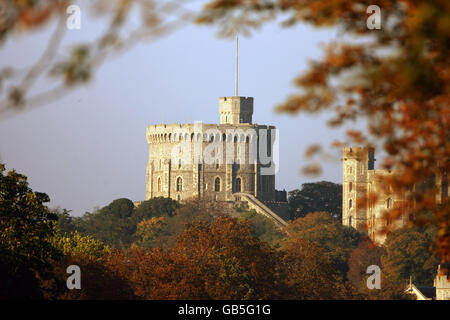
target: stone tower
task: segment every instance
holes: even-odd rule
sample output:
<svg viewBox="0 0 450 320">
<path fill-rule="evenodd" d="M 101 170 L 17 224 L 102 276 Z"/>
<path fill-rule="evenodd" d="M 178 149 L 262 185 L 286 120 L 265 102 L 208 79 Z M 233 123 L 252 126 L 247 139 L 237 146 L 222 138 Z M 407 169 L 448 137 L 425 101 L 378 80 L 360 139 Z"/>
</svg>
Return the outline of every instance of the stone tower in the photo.
<svg viewBox="0 0 450 320">
<path fill-rule="evenodd" d="M 398 170 L 374 169 L 374 148 L 350 148 L 343 148 L 343 178 L 342 195 L 343 199 L 342 212 L 342 223 L 365 233 L 375 242 L 381 244 L 386 240 L 387 234 L 386 230 L 395 230 L 404 227 L 408 221 L 408 212 L 415 204 L 410 200 L 410 193 L 423 188 L 436 187 L 436 203 L 441 203 L 448 195 L 448 186 L 447 173 L 438 174 L 428 182 L 408 187 L 394 187 L 389 181 L 400 178 L 402 173 Z M 395 209 L 395 215 L 389 214 Z"/>
<path fill-rule="evenodd" d="M 406 213 L 410 204 L 407 199 L 408 191 L 404 188 L 394 190 L 392 185 L 385 183 L 401 173 L 397 171 L 382 169 L 374 170 L 374 163 L 375 161 L 373 148 L 350 148 L 343 149 L 343 202 L 342 223 L 346 225 L 368 234 L 373 241 L 381 244 L 385 241 L 387 234 L 384 230 L 387 226 L 391 231 L 402 227 L 407 223 L 407 217 Z M 402 213 L 396 218 L 389 217 L 389 212 L 394 208 Z"/>
<path fill-rule="evenodd" d="M 231 97 L 220 97 L 219 102 L 220 124 L 238 124 L 245 123 L 252 124 L 253 106 L 253 97 L 229 96 Z"/>
<path fill-rule="evenodd" d="M 342 221 L 344 225 L 351 226 L 361 231 L 367 228 L 367 206 L 364 200 L 366 198 L 368 190 L 368 170 L 374 170 L 374 149 L 346 147 L 343 151 L 343 190 Z"/>
</svg>

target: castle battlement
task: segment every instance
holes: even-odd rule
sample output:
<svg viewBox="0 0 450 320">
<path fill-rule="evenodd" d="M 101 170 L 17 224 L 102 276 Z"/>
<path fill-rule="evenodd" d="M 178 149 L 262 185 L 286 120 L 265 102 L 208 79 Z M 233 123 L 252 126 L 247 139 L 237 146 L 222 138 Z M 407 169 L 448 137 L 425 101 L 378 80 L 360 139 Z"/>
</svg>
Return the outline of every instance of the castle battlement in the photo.
<svg viewBox="0 0 450 320">
<path fill-rule="evenodd" d="M 189 140 L 193 142 L 203 141 L 207 142 L 214 141 L 227 141 L 236 137 L 240 143 L 242 139 L 247 140 L 253 140 L 258 136 L 261 129 L 267 131 L 270 135 L 270 131 L 276 129 L 276 126 L 253 124 L 209 124 L 198 122 L 199 123 L 183 124 L 163 124 L 147 126 L 146 131 L 147 143 L 156 143 L 185 141 Z"/>
<path fill-rule="evenodd" d="M 371 162 L 369 166 L 371 168 L 368 170 L 373 170 L 375 158 L 374 157 L 374 148 L 351 147 L 344 147 L 343 150 L 343 160 L 352 159 L 359 160 L 357 161 L 362 161 Z"/>
</svg>

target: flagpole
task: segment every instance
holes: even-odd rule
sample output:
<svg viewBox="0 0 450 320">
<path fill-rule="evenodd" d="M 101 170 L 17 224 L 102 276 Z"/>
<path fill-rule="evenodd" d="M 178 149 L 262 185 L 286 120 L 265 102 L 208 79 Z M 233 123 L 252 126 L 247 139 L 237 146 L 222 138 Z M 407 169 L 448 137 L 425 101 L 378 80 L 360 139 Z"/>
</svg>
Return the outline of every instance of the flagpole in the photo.
<svg viewBox="0 0 450 320">
<path fill-rule="evenodd" d="M 238 34 L 236 34 L 236 60 L 235 81 L 235 96 L 238 96 Z"/>
</svg>

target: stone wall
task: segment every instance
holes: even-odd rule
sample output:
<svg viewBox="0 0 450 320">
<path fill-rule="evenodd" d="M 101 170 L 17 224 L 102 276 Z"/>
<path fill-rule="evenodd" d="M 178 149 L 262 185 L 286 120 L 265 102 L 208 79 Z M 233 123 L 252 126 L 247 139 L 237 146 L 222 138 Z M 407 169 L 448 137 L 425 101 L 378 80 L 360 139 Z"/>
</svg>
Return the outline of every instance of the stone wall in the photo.
<svg viewBox="0 0 450 320">
<path fill-rule="evenodd" d="M 220 201 L 232 201 L 232 193 L 237 192 L 243 192 L 251 194 L 262 200 L 275 200 L 275 175 L 262 175 L 260 170 L 268 166 L 262 164 L 260 154 L 267 154 L 266 150 L 260 150 L 260 139 L 267 139 L 269 147 L 269 155 L 272 151 L 274 142 L 271 138 L 271 132 L 275 127 L 247 123 L 235 124 L 211 124 L 196 123 L 192 124 L 164 124 L 148 126 L 146 134 L 149 150 L 147 169 L 147 178 L 146 199 L 160 196 L 183 200 L 193 197 L 205 197 Z M 267 136 L 263 134 L 260 132 L 267 132 Z"/>
</svg>

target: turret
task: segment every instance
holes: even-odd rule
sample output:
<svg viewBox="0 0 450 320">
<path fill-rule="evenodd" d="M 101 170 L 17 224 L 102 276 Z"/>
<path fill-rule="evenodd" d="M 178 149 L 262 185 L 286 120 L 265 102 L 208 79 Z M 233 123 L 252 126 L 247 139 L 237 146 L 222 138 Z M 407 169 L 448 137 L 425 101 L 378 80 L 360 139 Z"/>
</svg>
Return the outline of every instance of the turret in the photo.
<svg viewBox="0 0 450 320">
<path fill-rule="evenodd" d="M 219 100 L 220 124 L 236 124 L 245 123 L 252 124 L 253 106 L 253 97 L 229 96 L 231 97 L 220 97 Z"/>
<path fill-rule="evenodd" d="M 374 169 L 374 148 L 359 148 L 345 147 L 343 151 L 343 204 L 342 208 L 343 212 L 342 217 L 343 221 L 341 222 L 345 225 L 351 226 L 361 231 L 365 230 L 367 226 L 366 204 L 361 200 L 366 198 L 367 194 L 367 171 Z"/>
</svg>

